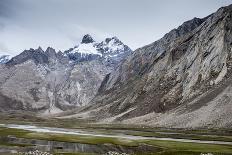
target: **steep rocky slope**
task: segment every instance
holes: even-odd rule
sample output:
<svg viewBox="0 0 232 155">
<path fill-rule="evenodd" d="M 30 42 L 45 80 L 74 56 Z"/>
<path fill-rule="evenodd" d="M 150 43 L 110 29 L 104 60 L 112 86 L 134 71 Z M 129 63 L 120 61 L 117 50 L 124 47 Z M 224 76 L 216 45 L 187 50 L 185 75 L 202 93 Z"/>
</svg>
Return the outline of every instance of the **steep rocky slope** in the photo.
<svg viewBox="0 0 232 155">
<path fill-rule="evenodd" d="M 94 41 L 90 35 L 84 35 L 82 42 L 73 48 L 64 52 L 57 52 L 53 49 L 49 47 L 45 52 L 42 48 L 26 50 L 14 57 L 9 61 L 4 64 L 0 65 L 0 108 L 2 111 L 13 110 L 21 110 L 34 111 L 40 114 L 45 114 L 58 113 L 71 108 L 88 104 L 90 100 L 94 97 L 104 77 L 116 67 L 132 50 L 115 37 L 105 39 L 111 41 L 112 44 L 104 44 L 108 48 L 104 49 L 103 43 L 105 41 L 98 43 Z M 112 51 L 109 47 L 113 47 Z"/>
<path fill-rule="evenodd" d="M 74 115 L 80 117 L 92 117 L 97 119 L 102 122 L 140 123 L 148 125 L 172 127 L 232 127 L 231 69 L 232 65 L 232 58 L 231 54 L 232 50 L 232 5 L 220 9 L 215 13 L 210 15 L 202 19 L 196 18 L 186 22 L 176 29 L 172 30 L 159 40 L 151 44 L 138 49 L 131 54 L 116 70 L 106 76 L 102 84 L 96 97 L 92 101 L 92 105 Z"/>
</svg>

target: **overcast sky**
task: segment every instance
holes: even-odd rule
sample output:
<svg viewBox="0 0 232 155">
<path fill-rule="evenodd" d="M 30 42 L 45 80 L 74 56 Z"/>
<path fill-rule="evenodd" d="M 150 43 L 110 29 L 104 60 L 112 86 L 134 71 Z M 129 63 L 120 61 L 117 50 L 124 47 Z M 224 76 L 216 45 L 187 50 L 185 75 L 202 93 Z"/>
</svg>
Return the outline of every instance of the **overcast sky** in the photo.
<svg viewBox="0 0 232 155">
<path fill-rule="evenodd" d="M 74 46 L 79 42 L 84 34 L 90 34 L 98 41 L 102 41 L 105 37 L 116 36 L 133 49 L 146 45 L 160 38 L 166 33 L 172 29 L 177 27 L 185 21 L 197 17 L 204 17 L 216 11 L 219 7 L 227 5 L 231 3 L 231 0 L 0 0 L 0 54 L 4 53 L 17 54 L 21 52 L 25 49 L 34 48 L 40 46 L 44 49 L 49 46 L 53 47 L 58 50 L 64 50 Z"/>
</svg>

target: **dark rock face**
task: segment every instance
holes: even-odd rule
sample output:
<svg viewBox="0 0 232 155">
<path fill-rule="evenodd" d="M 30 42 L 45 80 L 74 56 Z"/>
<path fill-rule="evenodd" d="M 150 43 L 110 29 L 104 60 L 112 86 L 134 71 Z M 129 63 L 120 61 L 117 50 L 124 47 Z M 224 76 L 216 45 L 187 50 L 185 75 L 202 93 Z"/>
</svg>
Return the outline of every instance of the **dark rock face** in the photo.
<svg viewBox="0 0 232 155">
<path fill-rule="evenodd" d="M 81 43 L 84 44 L 93 43 L 94 41 L 94 39 L 88 34 L 84 35 L 84 36 Z"/>
<path fill-rule="evenodd" d="M 23 63 L 29 60 L 30 59 L 34 61 L 34 62 L 38 64 L 39 63 L 44 64 L 48 63 L 48 57 L 41 48 L 37 48 L 39 49 L 32 49 L 23 51 L 23 52 L 6 63 L 8 65 L 15 65 Z"/>
<path fill-rule="evenodd" d="M 224 127 L 230 124 L 232 118 L 231 112 L 224 108 L 232 109 L 232 101 L 227 93 L 230 91 L 230 86 L 226 87 L 225 82 L 230 79 L 231 69 L 231 55 L 232 9 L 231 5 L 220 9 L 215 13 L 203 19 L 195 18 L 182 24 L 182 25 L 166 34 L 163 38 L 151 44 L 138 49 L 131 54 L 127 58 L 117 69 L 106 76 L 104 81 L 101 86 L 98 94 L 92 101 L 93 104 L 87 109 L 92 112 L 90 117 L 94 117 L 104 122 L 121 121 L 129 123 L 145 123 L 149 122 L 154 125 L 161 126 L 184 127 L 202 127 L 211 124 L 212 125 Z M 225 98 L 228 98 L 224 107 L 220 105 L 220 100 L 224 102 Z M 213 110 L 220 111 L 220 116 L 214 113 Z M 201 96 L 207 96 L 205 99 Z M 215 93 L 210 94 L 211 91 Z"/>
<path fill-rule="evenodd" d="M 45 54 L 49 57 L 53 58 L 53 59 L 57 57 L 57 55 L 55 49 L 54 49 L 50 47 L 48 47 L 45 52 Z"/>
<path fill-rule="evenodd" d="M 108 76 L 108 82 L 104 84 L 109 86 L 103 86 L 106 88 L 105 92 L 116 89 L 117 90 L 120 86 L 119 92 L 122 91 L 125 96 L 125 92 L 121 90 L 121 86 L 128 85 L 128 90 L 124 90 L 132 93 L 131 88 L 133 91 L 135 85 L 131 83 L 134 82 L 140 84 L 140 78 L 146 77 L 147 73 L 151 72 L 153 66 L 160 61 L 164 60 L 164 57 L 167 56 L 167 51 L 171 43 L 174 43 L 175 39 L 182 37 L 186 34 L 190 33 L 192 31 L 202 24 L 206 19 L 200 19 L 194 18 L 194 19 L 186 22 L 178 28 L 173 30 L 168 33 L 161 39 L 151 44 L 137 50 L 131 55 L 129 57 L 124 63 L 117 68 L 116 72 L 111 72 L 110 79 Z M 169 59 L 166 66 L 159 66 L 156 71 L 154 71 L 155 75 L 159 76 L 160 80 L 160 83 L 164 83 L 166 86 L 162 89 L 169 89 L 173 86 L 172 81 L 172 77 L 166 81 L 161 82 L 162 78 L 161 72 L 159 73 L 160 68 L 165 67 L 171 65 Z M 158 104 L 146 106 L 149 113 L 154 110 L 157 112 L 161 112 L 165 110 L 164 106 L 160 106 L 160 100 Z M 141 95 L 141 99 L 137 102 L 140 102 L 142 108 L 144 108 L 142 103 L 144 101 L 149 92 L 143 91 L 141 92 L 136 92 Z M 157 99 L 162 95 L 159 91 L 156 97 L 156 92 L 152 92 L 150 97 L 152 97 L 151 101 Z M 178 59 L 179 55 L 178 57 L 177 51 L 173 57 L 173 59 Z M 146 83 L 144 83 L 142 87 L 145 87 Z M 160 87 L 158 84 L 154 87 Z M 144 111 L 139 112 L 135 112 L 138 114 Z M 152 109 L 151 106 L 155 106 Z M 122 110 L 118 113 L 123 112 Z M 178 53 L 180 51 L 177 49 Z M 145 82 L 147 81 L 142 81 Z"/>
</svg>

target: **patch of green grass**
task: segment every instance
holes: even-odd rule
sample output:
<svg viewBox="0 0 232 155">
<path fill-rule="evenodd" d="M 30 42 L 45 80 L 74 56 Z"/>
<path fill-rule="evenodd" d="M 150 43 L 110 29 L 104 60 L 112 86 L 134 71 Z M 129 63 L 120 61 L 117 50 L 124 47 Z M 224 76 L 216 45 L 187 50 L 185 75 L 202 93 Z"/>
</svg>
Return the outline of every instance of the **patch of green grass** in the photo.
<svg viewBox="0 0 232 155">
<path fill-rule="evenodd" d="M 110 144 L 126 146 L 136 146 L 138 145 L 136 141 L 120 138 L 103 137 L 91 136 L 74 135 L 64 134 L 58 134 L 44 133 L 32 132 L 20 129 L 4 128 L 0 127 L 0 136 L 5 136 L 10 135 L 14 136 L 18 138 L 35 139 L 46 140 L 50 141 L 69 142 L 75 143 L 92 144 Z"/>
<path fill-rule="evenodd" d="M 16 129 L 3 127 L 0 127 L 0 136 L 4 136 L 13 135 L 19 137 L 20 137 L 29 133 L 30 133 L 32 132 L 20 129 Z"/>
<path fill-rule="evenodd" d="M 166 134 L 166 132 L 161 132 L 163 133 L 158 132 L 154 132 L 138 131 L 134 131 L 128 130 L 130 131 L 124 131 L 123 133 L 125 134 L 137 136 L 150 137 L 165 138 L 169 137 L 168 138 L 187 139 L 197 140 L 201 140 L 218 141 L 225 141 L 232 142 L 232 136 L 226 136 L 220 135 L 222 136 L 216 135 L 199 135 L 191 133 L 175 133 L 175 132 L 171 134 Z"/>
<path fill-rule="evenodd" d="M 52 141 L 69 142 L 76 143 L 91 144 L 95 145 L 96 144 L 109 144 L 127 146 L 138 146 L 138 144 L 136 141 L 120 138 L 102 137 L 93 136 L 71 135 L 65 134 L 65 135 L 60 134 L 42 133 L 30 133 L 28 134 L 23 136 L 23 138 L 38 139 Z"/>
<path fill-rule="evenodd" d="M 135 147 L 140 145 L 141 144 L 145 144 L 160 148 L 164 151 L 153 154 L 155 155 L 179 155 L 183 154 L 190 155 L 204 153 L 212 153 L 215 155 L 227 155 L 232 154 L 232 146 L 226 145 L 205 144 L 193 143 L 175 142 L 171 141 L 151 140 L 132 140 L 107 137 L 84 136 L 57 134 L 40 133 L 36 132 L 31 132 L 23 130 L 18 129 L 4 128 L 0 127 L 0 136 L 4 136 L 11 135 L 15 136 L 19 138 L 36 139 L 52 141 L 71 142 L 75 143 L 96 144 L 110 144 L 126 146 L 133 146 Z M 61 153 L 59 154 L 73 155 L 71 154 L 77 155 L 79 154 L 77 153 Z M 90 155 L 88 154 L 78 153 L 82 155 Z M 60 153 L 55 153 L 58 154 Z"/>
<path fill-rule="evenodd" d="M 222 145 L 208 144 L 190 143 L 178 142 L 168 141 L 150 140 L 152 141 L 147 141 L 144 143 L 148 144 L 161 147 L 162 149 L 163 147 L 164 152 L 185 152 L 202 153 L 209 153 L 209 152 L 214 154 L 217 153 L 223 153 L 232 154 L 232 146 L 226 145 Z"/>
</svg>

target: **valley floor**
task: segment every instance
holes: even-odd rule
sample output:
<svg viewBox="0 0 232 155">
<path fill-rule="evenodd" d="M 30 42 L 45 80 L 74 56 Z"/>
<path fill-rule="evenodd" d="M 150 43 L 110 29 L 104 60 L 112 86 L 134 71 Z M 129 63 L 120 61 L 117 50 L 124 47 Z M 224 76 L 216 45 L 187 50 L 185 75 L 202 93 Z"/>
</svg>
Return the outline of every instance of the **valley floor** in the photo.
<svg viewBox="0 0 232 155">
<path fill-rule="evenodd" d="M 164 155 L 232 155 L 232 130 L 228 129 L 200 129 L 196 130 L 176 129 L 154 128 L 143 126 L 138 126 L 114 124 L 95 124 L 92 120 L 84 121 L 76 119 L 56 119 L 52 118 L 48 119 L 40 118 L 29 115 L 13 114 L 5 115 L 1 115 L 0 126 L 0 154 L 4 155 L 9 154 L 24 154 L 36 150 L 43 152 L 48 152 L 52 154 L 71 154 L 75 155 L 80 154 L 84 155 L 89 154 L 93 155 L 100 154 L 136 154 L 141 155 L 145 154 Z"/>
</svg>

